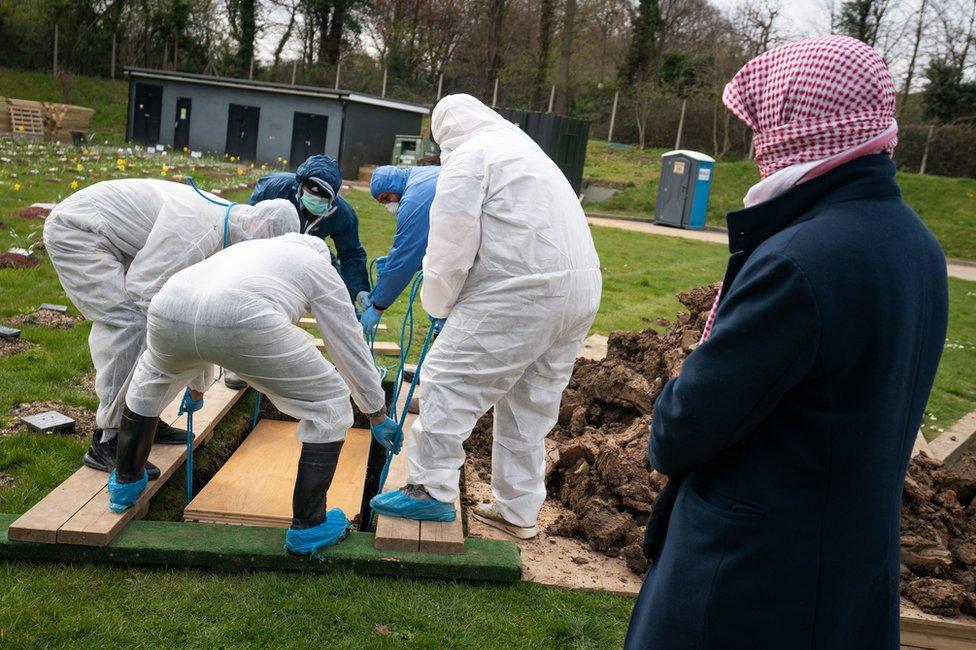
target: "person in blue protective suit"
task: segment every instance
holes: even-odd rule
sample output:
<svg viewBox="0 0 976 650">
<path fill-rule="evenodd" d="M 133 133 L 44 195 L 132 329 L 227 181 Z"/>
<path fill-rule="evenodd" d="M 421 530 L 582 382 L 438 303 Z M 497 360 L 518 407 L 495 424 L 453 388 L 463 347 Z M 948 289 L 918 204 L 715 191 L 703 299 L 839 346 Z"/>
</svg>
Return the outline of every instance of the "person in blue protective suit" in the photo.
<svg viewBox="0 0 976 650">
<path fill-rule="evenodd" d="M 324 239 L 328 237 L 332 238 L 336 254 L 333 261 L 352 299 L 362 292 L 369 292 L 369 283 L 366 265 L 366 253 L 360 241 L 358 216 L 350 204 L 338 194 L 341 184 L 341 178 L 338 163 L 335 159 L 324 155 L 314 155 L 300 165 L 295 173 L 283 172 L 268 174 L 259 179 L 248 201 L 251 206 L 262 200 L 281 198 L 290 200 L 298 210 L 301 220 L 301 232 Z"/>
<path fill-rule="evenodd" d="M 370 190 L 372 196 L 396 216 L 396 229 L 391 249 L 378 265 L 378 278 L 371 294 L 362 294 L 356 300 L 363 312 L 361 320 L 364 332 L 368 334 L 375 330 L 382 316 L 383 311 L 391 305 L 408 285 L 416 272 L 420 271 L 427 246 L 429 227 L 429 211 L 434 198 L 440 167 L 434 166 L 407 168 L 399 168 L 392 166 L 381 166 L 374 171 L 371 179 Z"/>
</svg>

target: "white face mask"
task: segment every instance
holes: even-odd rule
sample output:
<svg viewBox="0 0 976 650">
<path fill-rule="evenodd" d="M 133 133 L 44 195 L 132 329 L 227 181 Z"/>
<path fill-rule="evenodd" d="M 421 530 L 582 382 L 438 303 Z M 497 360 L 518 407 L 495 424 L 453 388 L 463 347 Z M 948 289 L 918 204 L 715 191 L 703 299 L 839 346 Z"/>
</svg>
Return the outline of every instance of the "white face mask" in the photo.
<svg viewBox="0 0 976 650">
<path fill-rule="evenodd" d="M 388 212 L 393 215 L 396 215 L 398 210 L 399 202 L 397 201 L 395 202 L 389 202 L 385 204 L 385 207 Z"/>
</svg>

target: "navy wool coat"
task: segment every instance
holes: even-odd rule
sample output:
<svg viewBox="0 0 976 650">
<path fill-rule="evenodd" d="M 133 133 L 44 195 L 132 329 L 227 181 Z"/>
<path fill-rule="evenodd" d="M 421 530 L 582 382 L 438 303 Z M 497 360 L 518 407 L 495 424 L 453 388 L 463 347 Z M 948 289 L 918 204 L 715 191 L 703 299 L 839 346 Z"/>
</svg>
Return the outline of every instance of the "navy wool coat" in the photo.
<svg viewBox="0 0 976 650">
<path fill-rule="evenodd" d="M 892 160 L 881 154 L 859 158 L 759 205 L 727 215 L 731 254 L 712 337 L 689 356 L 679 377 L 666 385 L 654 409 L 649 448 L 650 465 L 671 477 L 677 488 L 657 551 L 634 610 L 626 647 L 677 650 L 688 648 L 895 649 L 899 644 L 899 509 L 906 468 L 945 342 L 948 307 L 946 265 L 940 246 L 915 213 L 901 200 Z"/>
</svg>

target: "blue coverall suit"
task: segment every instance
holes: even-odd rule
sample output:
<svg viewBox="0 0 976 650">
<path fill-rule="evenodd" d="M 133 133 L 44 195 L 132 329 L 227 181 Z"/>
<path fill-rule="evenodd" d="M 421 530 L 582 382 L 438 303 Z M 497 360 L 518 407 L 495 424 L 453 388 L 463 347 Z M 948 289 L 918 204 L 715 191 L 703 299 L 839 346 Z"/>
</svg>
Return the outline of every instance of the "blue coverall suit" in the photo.
<svg viewBox="0 0 976 650">
<path fill-rule="evenodd" d="M 367 256 L 360 240 L 358 228 L 358 217 L 352 206 L 337 194 L 342 182 L 337 160 L 324 155 L 317 155 L 311 157 L 298 167 L 296 173 L 282 172 L 265 175 L 259 179 L 248 201 L 251 206 L 262 200 L 278 198 L 288 199 L 294 204 L 301 218 L 301 232 L 325 239 L 331 237 L 335 246 L 334 263 L 353 300 L 360 291 L 369 291 L 369 280 L 366 265 Z M 317 178 L 328 184 L 336 193 L 334 201 L 334 212 L 323 217 L 316 217 L 303 208 L 298 197 L 299 187 L 310 178 Z"/>
<path fill-rule="evenodd" d="M 394 238 L 383 269 L 378 278 L 372 293 L 372 302 L 379 309 L 387 309 L 409 284 L 415 273 L 421 270 L 429 234 L 429 211 L 434 198 L 440 167 L 434 166 L 408 168 L 385 167 L 377 169 L 370 189 L 374 196 L 380 193 L 391 192 L 400 195 Z"/>
</svg>

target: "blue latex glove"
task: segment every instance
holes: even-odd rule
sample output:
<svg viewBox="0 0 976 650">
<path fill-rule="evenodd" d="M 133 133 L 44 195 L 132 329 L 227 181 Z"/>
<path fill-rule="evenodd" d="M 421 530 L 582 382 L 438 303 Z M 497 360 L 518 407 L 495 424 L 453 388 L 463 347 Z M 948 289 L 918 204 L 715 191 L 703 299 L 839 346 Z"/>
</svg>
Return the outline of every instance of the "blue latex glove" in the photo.
<svg viewBox="0 0 976 650">
<path fill-rule="evenodd" d="M 377 310 L 374 306 L 370 305 L 364 312 L 361 318 L 361 322 L 364 334 L 367 335 L 372 335 L 379 323 L 382 316 L 382 310 Z"/>
<path fill-rule="evenodd" d="M 365 310 L 372 305 L 372 298 L 369 292 L 364 291 L 360 291 L 356 297 L 356 305 L 361 312 Z"/>
<path fill-rule="evenodd" d="M 194 400 L 191 396 L 190 390 L 186 389 L 181 406 L 180 405 L 179 414 L 181 415 L 185 413 L 191 413 L 201 410 L 204 404 L 204 397 L 202 397 L 198 400 Z"/>
<path fill-rule="evenodd" d="M 388 451 L 391 451 L 395 454 L 399 453 L 402 443 L 403 437 L 402 430 L 398 430 L 397 424 L 392 418 L 388 417 L 381 423 L 371 427 L 371 431 L 375 440 Z"/>
<path fill-rule="evenodd" d="M 446 322 L 446 318 L 431 318 L 431 322 L 434 329 L 434 334 L 439 334 L 443 328 L 443 327 Z"/>
<path fill-rule="evenodd" d="M 382 256 L 375 259 L 375 266 L 377 278 L 382 274 L 387 262 L 387 256 Z"/>
</svg>

